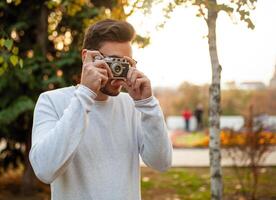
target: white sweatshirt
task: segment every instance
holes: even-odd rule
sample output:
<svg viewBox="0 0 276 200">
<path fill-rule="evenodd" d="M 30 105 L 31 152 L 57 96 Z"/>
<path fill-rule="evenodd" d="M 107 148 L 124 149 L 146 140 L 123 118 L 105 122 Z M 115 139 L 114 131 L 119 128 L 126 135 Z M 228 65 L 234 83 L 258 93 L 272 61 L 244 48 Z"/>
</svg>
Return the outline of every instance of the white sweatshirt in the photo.
<svg viewBox="0 0 276 200">
<path fill-rule="evenodd" d="M 140 200 L 140 176 L 139 153 L 146 165 L 163 172 L 171 166 L 172 158 L 172 147 L 169 140 L 161 109 L 157 100 L 153 97 L 144 100 L 134 101 L 127 93 L 121 93 L 116 97 L 110 97 L 105 101 L 94 101 L 96 95 L 88 88 L 82 85 L 78 85 L 45 92 L 40 95 L 35 108 L 34 114 L 32 134 L 32 147 L 30 153 L 30 160 L 36 176 L 42 181 L 51 184 L 51 200 Z"/>
</svg>

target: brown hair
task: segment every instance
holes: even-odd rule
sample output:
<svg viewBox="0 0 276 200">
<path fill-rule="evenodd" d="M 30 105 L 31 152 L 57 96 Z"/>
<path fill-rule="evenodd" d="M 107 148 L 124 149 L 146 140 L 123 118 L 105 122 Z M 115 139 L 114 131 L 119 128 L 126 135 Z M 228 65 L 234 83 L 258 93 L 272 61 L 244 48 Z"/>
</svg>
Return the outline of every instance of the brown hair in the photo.
<svg viewBox="0 0 276 200">
<path fill-rule="evenodd" d="M 90 26 L 88 28 L 84 37 L 83 45 L 83 49 L 93 50 L 97 50 L 102 46 L 103 42 L 111 41 L 118 42 L 126 42 L 131 41 L 134 39 L 135 35 L 135 31 L 132 25 L 127 22 L 123 21 L 109 19 L 105 19 L 105 20 L 100 21 L 95 24 Z"/>
</svg>

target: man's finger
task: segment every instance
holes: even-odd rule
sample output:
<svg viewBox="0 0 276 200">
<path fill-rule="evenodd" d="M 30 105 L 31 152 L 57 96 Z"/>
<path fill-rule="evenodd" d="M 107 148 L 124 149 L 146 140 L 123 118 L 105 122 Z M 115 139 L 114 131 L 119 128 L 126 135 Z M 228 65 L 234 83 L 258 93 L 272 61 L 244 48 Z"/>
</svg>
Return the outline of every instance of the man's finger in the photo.
<svg viewBox="0 0 276 200">
<path fill-rule="evenodd" d="M 131 90 L 131 86 L 130 88 L 126 82 L 123 82 L 122 85 L 127 91 L 130 91 Z"/>
<path fill-rule="evenodd" d="M 100 74 L 101 82 L 101 87 L 104 87 L 108 81 L 108 77 L 102 74 Z"/>
<path fill-rule="evenodd" d="M 97 71 L 103 75 L 107 77 L 108 77 L 108 73 L 106 69 L 104 68 L 97 68 Z"/>
<path fill-rule="evenodd" d="M 136 70 L 136 61 L 133 59 L 127 56 L 122 57 L 124 58 L 129 62 L 131 66 L 129 70 L 127 75 L 127 79 L 130 79 L 132 73 L 135 68 Z"/>
<path fill-rule="evenodd" d="M 137 70 L 134 70 L 131 75 L 130 79 L 129 79 L 132 85 L 134 85 L 136 81 L 136 79 L 144 77 L 143 76 L 143 74 Z"/>
<path fill-rule="evenodd" d="M 85 55 L 83 63 L 84 64 L 90 63 L 94 61 L 94 57 L 97 56 L 103 57 L 99 51 L 95 51 L 87 50 L 85 48 Z"/>
<path fill-rule="evenodd" d="M 136 91 L 137 90 L 140 89 L 141 85 L 143 85 L 147 80 L 148 79 L 144 77 L 142 78 L 138 78 L 135 83 L 133 87 Z"/>
<path fill-rule="evenodd" d="M 131 80 L 132 75 L 136 69 L 134 68 L 130 68 L 127 75 L 127 78 L 130 82 L 130 78 Z"/>
<path fill-rule="evenodd" d="M 136 64 L 137 62 L 133 59 L 127 56 L 124 56 L 125 59 L 129 62 L 131 66 L 136 68 Z"/>
<path fill-rule="evenodd" d="M 117 87 L 118 86 L 122 86 L 123 84 L 124 82 L 125 84 L 125 81 L 120 79 L 114 79 L 111 81 L 111 85 Z"/>
<path fill-rule="evenodd" d="M 107 70 L 108 75 L 111 79 L 113 76 L 113 75 L 110 68 L 106 62 L 102 60 L 97 60 L 94 62 L 94 66 L 98 68 L 102 68 L 106 70 Z"/>
</svg>

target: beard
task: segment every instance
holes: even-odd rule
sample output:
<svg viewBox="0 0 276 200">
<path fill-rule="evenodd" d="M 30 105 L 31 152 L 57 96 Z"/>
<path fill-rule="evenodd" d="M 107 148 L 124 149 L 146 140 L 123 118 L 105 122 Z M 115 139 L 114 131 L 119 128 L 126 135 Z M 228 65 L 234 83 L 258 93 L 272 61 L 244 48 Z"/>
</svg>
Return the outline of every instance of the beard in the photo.
<svg viewBox="0 0 276 200">
<path fill-rule="evenodd" d="M 109 89 L 109 88 L 105 86 L 101 88 L 100 91 L 104 94 L 110 96 L 115 96 L 119 95 L 120 91 L 114 91 Z"/>
<path fill-rule="evenodd" d="M 111 80 L 108 80 L 107 84 L 99 90 L 101 91 L 101 92 L 106 95 L 111 96 L 118 96 L 121 90 L 121 87 L 117 87 L 117 88 L 112 87 L 111 82 Z"/>
</svg>

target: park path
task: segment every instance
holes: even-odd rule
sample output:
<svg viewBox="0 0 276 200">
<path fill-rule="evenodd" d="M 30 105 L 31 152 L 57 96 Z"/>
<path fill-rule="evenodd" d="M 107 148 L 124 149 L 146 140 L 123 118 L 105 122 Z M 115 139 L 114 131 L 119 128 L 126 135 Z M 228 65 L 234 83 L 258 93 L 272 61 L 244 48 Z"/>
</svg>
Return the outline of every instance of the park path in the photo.
<svg viewBox="0 0 276 200">
<path fill-rule="evenodd" d="M 174 149 L 173 152 L 173 161 L 172 166 L 175 167 L 208 167 L 209 165 L 209 149 L 207 148 L 192 148 L 188 149 Z M 265 161 L 262 165 L 263 166 L 276 166 L 276 150 L 271 153 L 270 153 Z M 223 156 L 222 155 L 222 160 L 221 162 L 222 166 L 233 166 L 233 164 L 232 160 Z M 145 166 L 146 165 L 142 162 L 141 161 L 141 166 Z"/>
</svg>

